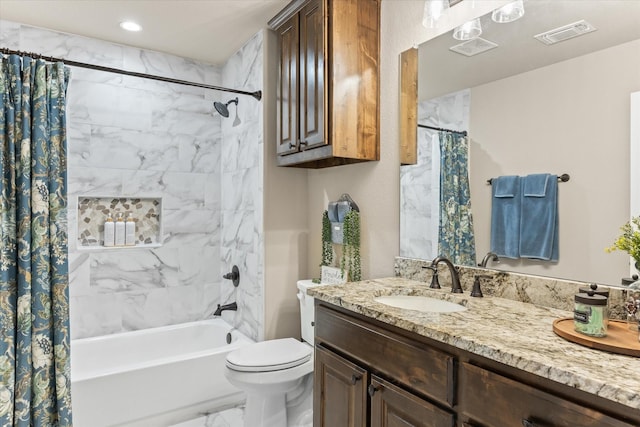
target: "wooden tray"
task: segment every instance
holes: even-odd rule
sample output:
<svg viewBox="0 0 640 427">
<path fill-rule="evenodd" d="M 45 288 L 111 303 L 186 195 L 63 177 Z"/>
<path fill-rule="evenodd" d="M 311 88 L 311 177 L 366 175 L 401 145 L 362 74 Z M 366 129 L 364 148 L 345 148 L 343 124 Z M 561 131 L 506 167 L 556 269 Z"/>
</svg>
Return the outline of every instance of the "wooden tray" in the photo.
<svg viewBox="0 0 640 427">
<path fill-rule="evenodd" d="M 553 323 L 553 331 L 561 337 L 569 341 L 588 347 L 620 354 L 640 357 L 640 343 L 638 340 L 638 331 L 628 330 L 629 326 L 626 321 L 613 320 L 609 320 L 606 337 L 598 338 L 582 334 L 574 330 L 574 318 L 562 318 L 556 319 Z"/>
</svg>

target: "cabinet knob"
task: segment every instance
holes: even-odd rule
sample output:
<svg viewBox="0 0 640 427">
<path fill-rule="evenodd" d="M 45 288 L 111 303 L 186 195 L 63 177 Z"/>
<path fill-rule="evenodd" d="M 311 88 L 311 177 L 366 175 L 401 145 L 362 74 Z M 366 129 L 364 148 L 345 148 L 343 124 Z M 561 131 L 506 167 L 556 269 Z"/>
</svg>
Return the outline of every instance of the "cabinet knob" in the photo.
<svg viewBox="0 0 640 427">
<path fill-rule="evenodd" d="M 303 141 L 303 140 L 299 142 L 299 145 L 302 146 L 307 146 L 308 144 L 308 142 L 307 141 Z"/>
<path fill-rule="evenodd" d="M 292 149 L 296 148 L 297 146 L 297 145 L 293 143 L 289 143 L 289 148 Z"/>
<path fill-rule="evenodd" d="M 368 393 L 370 397 L 373 397 L 375 393 L 379 390 L 380 390 L 380 387 L 377 387 L 372 384 L 371 383 L 368 387 Z"/>
<path fill-rule="evenodd" d="M 352 374 L 351 379 L 351 384 L 354 385 L 360 380 L 362 379 L 362 375 L 358 374 Z"/>
</svg>

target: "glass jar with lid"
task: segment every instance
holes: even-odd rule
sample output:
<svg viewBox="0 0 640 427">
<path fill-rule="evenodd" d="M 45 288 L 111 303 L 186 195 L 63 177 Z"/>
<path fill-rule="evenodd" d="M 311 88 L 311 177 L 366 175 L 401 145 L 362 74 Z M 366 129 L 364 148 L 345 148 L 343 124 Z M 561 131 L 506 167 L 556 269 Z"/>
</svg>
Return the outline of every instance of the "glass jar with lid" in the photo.
<svg viewBox="0 0 640 427">
<path fill-rule="evenodd" d="M 608 314 L 607 305 L 608 300 L 605 296 L 596 294 L 594 290 L 590 289 L 587 293 L 579 293 L 575 295 L 574 313 L 574 329 L 578 332 L 589 336 L 598 337 L 603 337 L 607 335 Z"/>
</svg>

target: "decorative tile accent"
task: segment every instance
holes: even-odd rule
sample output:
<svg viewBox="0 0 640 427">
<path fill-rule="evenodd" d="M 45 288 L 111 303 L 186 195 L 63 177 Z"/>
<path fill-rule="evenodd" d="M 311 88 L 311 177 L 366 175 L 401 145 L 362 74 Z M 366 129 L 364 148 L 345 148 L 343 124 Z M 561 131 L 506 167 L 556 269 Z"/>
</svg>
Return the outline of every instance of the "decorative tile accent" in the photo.
<svg viewBox="0 0 640 427">
<path fill-rule="evenodd" d="M 78 248 L 104 246 L 104 224 L 110 212 L 115 222 L 119 213 L 125 218 L 130 212 L 136 224 L 136 246 L 157 245 L 162 242 L 161 224 L 162 198 L 142 198 L 108 197 L 78 196 L 78 235 Z"/>
</svg>

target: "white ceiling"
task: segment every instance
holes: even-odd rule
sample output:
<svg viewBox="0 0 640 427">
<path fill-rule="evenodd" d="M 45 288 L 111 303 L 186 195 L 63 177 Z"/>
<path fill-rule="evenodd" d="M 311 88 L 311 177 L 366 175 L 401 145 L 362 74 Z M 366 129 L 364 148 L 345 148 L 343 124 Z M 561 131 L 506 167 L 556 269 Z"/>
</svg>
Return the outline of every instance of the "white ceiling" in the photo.
<svg viewBox="0 0 640 427">
<path fill-rule="evenodd" d="M 445 94 L 472 87 L 586 54 L 640 38 L 640 0 L 525 0 L 525 17 L 510 24 L 497 24 L 491 21 L 489 14 L 481 18 L 483 30 L 482 38 L 497 43 L 499 47 L 471 57 L 467 57 L 450 51 L 449 48 L 460 43 L 452 38 L 452 31 L 421 45 L 419 51 L 420 69 L 419 100 L 429 99 Z M 595 26 L 597 31 L 549 46 L 534 39 L 534 35 L 565 25 L 584 20 Z"/>
<path fill-rule="evenodd" d="M 267 22 L 288 4 L 289 0 L 131 0 L 108 1 L 103 0 L 0 0 L 0 18 L 7 20 L 137 47 L 159 51 L 218 65 L 222 64 L 259 30 L 267 27 Z M 143 27 L 143 31 L 136 33 L 124 31 L 118 26 L 122 20 L 134 20 Z"/>
</svg>

